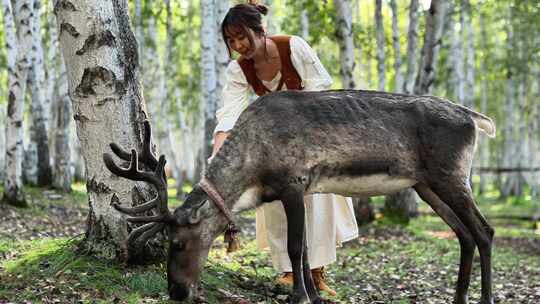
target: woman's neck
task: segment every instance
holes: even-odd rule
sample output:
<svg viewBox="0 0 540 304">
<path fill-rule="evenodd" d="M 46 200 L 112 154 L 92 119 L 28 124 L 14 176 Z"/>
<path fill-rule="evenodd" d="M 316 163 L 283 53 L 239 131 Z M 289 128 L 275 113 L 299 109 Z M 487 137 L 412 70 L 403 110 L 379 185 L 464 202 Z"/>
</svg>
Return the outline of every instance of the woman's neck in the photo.
<svg viewBox="0 0 540 304">
<path fill-rule="evenodd" d="M 270 39 L 265 37 L 265 42 L 254 54 L 252 58 L 255 63 L 264 63 L 271 59 L 275 57 L 279 57 L 279 53 L 277 49 L 277 45 Z"/>
</svg>

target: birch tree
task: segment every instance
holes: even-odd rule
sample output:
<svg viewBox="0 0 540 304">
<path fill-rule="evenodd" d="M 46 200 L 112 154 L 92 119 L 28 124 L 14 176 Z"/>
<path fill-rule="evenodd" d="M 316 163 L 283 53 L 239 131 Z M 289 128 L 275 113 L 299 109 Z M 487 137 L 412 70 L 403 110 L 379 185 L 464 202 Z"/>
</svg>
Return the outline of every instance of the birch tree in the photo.
<svg viewBox="0 0 540 304">
<path fill-rule="evenodd" d="M 464 105 L 470 108 L 474 108 L 474 103 L 475 93 L 474 89 L 475 85 L 475 50 L 474 43 L 475 37 L 472 22 L 472 13 L 471 4 L 469 0 L 462 0 L 461 3 L 463 19 L 463 31 L 466 35 L 464 44 L 466 57 L 465 64 L 465 94 Z"/>
<path fill-rule="evenodd" d="M 394 55 L 394 71 L 395 75 L 394 80 L 394 92 L 402 92 L 403 88 L 403 75 L 401 69 L 402 62 L 401 58 L 400 41 L 400 37 L 398 25 L 398 10 L 396 0 L 390 0 L 390 5 L 392 12 L 392 36 Z"/>
<path fill-rule="evenodd" d="M 351 0 L 334 0 L 334 5 L 336 9 L 337 19 L 338 23 L 337 26 L 336 34 L 340 50 L 340 73 L 342 81 L 342 85 L 344 89 L 351 89 L 356 87 L 353 73 L 355 64 L 354 59 L 353 25 L 352 22 L 352 9 Z"/>
<path fill-rule="evenodd" d="M 3 201 L 9 204 L 20 206 L 27 206 L 23 192 L 22 177 L 23 145 L 23 122 L 24 94 L 26 90 L 26 81 L 30 63 L 29 52 L 32 44 L 31 23 L 32 6 L 30 0 L 26 0 L 14 1 L 12 5 L 9 0 L 3 0 L 3 12 L 6 35 L 6 48 L 8 51 L 8 98 L 6 140 L 6 177 L 4 183 L 4 190 Z"/>
<path fill-rule="evenodd" d="M 301 21 L 300 19 L 301 27 L 301 34 L 303 39 L 309 41 L 309 17 L 308 10 L 304 7 L 301 12 Z"/>
<path fill-rule="evenodd" d="M 174 78 L 174 72 L 170 63 L 174 61 L 172 56 L 173 50 L 172 12 L 170 0 L 165 0 L 164 2 L 166 13 L 166 41 L 163 59 L 160 63 L 161 71 L 159 85 L 159 119 L 157 137 L 158 141 L 161 145 L 160 150 L 167 156 L 168 162 L 168 168 L 171 173 L 173 178 L 178 182 L 177 189 L 183 185 L 183 181 L 177 159 L 177 152 L 174 148 L 173 129 L 170 113 L 171 111 L 171 104 L 174 98 L 169 87 L 170 79 Z"/>
<path fill-rule="evenodd" d="M 376 41 L 377 47 L 376 54 L 377 60 L 378 82 L 378 91 L 385 91 L 386 74 L 385 57 L 385 40 L 383 23 L 382 16 L 382 0 L 375 0 L 375 11 L 376 33 Z"/>
<path fill-rule="evenodd" d="M 483 113 L 487 113 L 488 99 L 488 83 L 487 79 L 488 75 L 487 66 L 488 62 L 487 61 L 486 54 L 482 54 L 481 62 L 480 66 L 481 76 L 481 92 L 480 111 Z M 480 167 L 487 167 L 489 162 L 489 145 L 486 136 L 481 136 L 479 139 L 479 146 L 478 150 L 480 155 Z M 482 38 L 481 41 L 481 49 L 487 49 L 487 44 L 488 38 L 483 14 L 479 14 L 480 33 Z M 484 174 L 480 174 L 480 181 L 478 187 L 479 193 L 484 193 L 487 183 L 487 179 Z"/>
<path fill-rule="evenodd" d="M 216 20 L 215 24 L 216 34 L 216 53 L 215 57 L 216 61 L 216 89 L 217 107 L 219 108 L 223 105 L 223 101 L 221 97 L 221 94 L 226 81 L 225 76 L 225 72 L 230 60 L 228 51 L 226 45 L 220 32 L 221 23 L 225 16 L 228 11 L 230 5 L 228 0 L 221 0 L 216 3 Z"/>
<path fill-rule="evenodd" d="M 409 24 L 407 38 L 407 70 L 403 87 L 403 91 L 409 94 L 413 92 L 416 72 L 417 51 L 418 39 L 418 17 L 419 5 L 418 0 L 411 0 L 409 8 Z"/>
<path fill-rule="evenodd" d="M 201 32 L 200 36 L 201 42 L 201 68 L 202 72 L 201 81 L 203 111 L 204 131 L 204 137 L 203 148 L 200 154 L 199 161 L 205 164 L 212 151 L 212 141 L 214 129 L 217 123 L 215 118 L 215 114 L 217 107 L 216 89 L 217 85 L 216 72 L 216 33 L 217 35 L 215 19 L 216 20 L 214 7 L 216 4 L 216 0 L 201 0 Z"/>
<path fill-rule="evenodd" d="M 54 130 L 54 162 L 53 187 L 67 192 L 71 191 L 72 176 L 71 171 L 71 161 L 69 128 L 71 119 L 71 109 L 70 100 L 68 94 L 68 84 L 64 61 L 62 59 L 61 61 L 58 81 L 55 84 L 53 108 L 55 113 L 54 117 L 57 119 L 53 122 Z"/>
<path fill-rule="evenodd" d="M 26 173 L 27 180 L 35 185 L 42 186 L 52 185 L 52 170 L 50 164 L 48 129 L 50 102 L 47 95 L 44 62 L 44 54 L 42 45 L 41 24 L 41 0 L 32 0 L 33 12 L 32 17 L 32 45 L 30 53 L 32 63 L 29 70 L 28 79 L 28 85 L 31 95 L 31 105 L 30 109 L 31 121 L 29 132 L 29 139 L 27 155 L 25 166 L 29 169 Z"/>
<path fill-rule="evenodd" d="M 431 93 L 432 85 L 436 75 L 436 64 L 438 60 L 440 46 L 443 27 L 443 22 L 447 6 L 447 1 L 443 0 L 432 0 L 429 10 L 426 13 L 425 19 L 426 27 L 423 46 L 421 54 L 420 64 L 415 83 L 414 92 L 416 94 L 427 94 Z"/>
<path fill-rule="evenodd" d="M 60 44 L 65 61 L 68 79 L 69 91 L 77 131 L 86 165 L 86 174 L 89 209 L 84 245 L 87 251 L 99 256 L 134 262 L 147 262 L 155 258 L 164 256 L 164 249 L 153 241 L 139 246 L 126 248 L 126 239 L 129 231 L 125 218 L 110 206 L 112 195 L 116 194 L 121 202 L 130 202 L 130 189 L 134 194 L 135 204 L 139 203 L 144 199 L 149 199 L 148 194 L 150 187 L 142 183 L 134 183 L 114 175 L 105 167 L 102 157 L 104 152 L 110 152 L 109 143 L 114 142 L 127 149 L 132 148 L 141 149 L 143 124 L 146 117 L 144 100 L 141 93 L 137 46 L 135 37 L 131 29 L 125 0 L 100 1 L 96 0 L 81 0 L 67 1 L 57 0 L 54 7 L 58 25 Z"/>
<path fill-rule="evenodd" d="M 458 103 L 463 104 L 465 99 L 465 70 L 463 48 L 463 40 L 464 36 L 463 29 L 463 13 L 454 5 L 454 1 L 452 1 L 449 6 L 447 15 L 448 23 L 447 35 L 449 40 L 449 60 L 447 61 L 450 78 L 448 82 L 449 86 L 448 89 L 452 96 Z M 459 22 L 456 22 L 456 16 L 459 16 Z"/>
</svg>

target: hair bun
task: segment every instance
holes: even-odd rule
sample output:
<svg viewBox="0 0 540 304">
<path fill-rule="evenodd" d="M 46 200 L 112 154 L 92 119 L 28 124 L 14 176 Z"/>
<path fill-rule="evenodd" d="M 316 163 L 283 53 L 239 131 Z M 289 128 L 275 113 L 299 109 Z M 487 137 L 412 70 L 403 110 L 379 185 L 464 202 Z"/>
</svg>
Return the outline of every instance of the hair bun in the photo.
<svg viewBox="0 0 540 304">
<path fill-rule="evenodd" d="M 267 6 L 263 5 L 264 4 L 259 4 L 257 0 L 248 0 L 248 4 L 254 6 L 262 15 L 266 15 L 268 13 L 268 9 Z"/>
<path fill-rule="evenodd" d="M 268 12 L 268 8 L 264 5 L 259 5 L 261 4 L 257 5 L 256 6 L 257 10 L 263 15 L 266 15 Z"/>
</svg>

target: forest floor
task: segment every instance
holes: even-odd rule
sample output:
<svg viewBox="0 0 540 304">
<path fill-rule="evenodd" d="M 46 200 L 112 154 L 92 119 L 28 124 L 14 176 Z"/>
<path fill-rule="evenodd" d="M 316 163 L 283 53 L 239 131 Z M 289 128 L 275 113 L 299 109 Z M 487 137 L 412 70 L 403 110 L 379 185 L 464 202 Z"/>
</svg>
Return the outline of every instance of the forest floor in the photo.
<svg viewBox="0 0 540 304">
<path fill-rule="evenodd" d="M 0 207 L 0 303 L 167 303 L 165 268 L 164 264 L 132 267 L 83 255 L 76 246 L 84 237 L 87 208 L 84 187 L 78 184 L 71 194 L 59 194 L 49 190 L 30 188 L 27 192 L 31 207 L 27 209 L 20 209 L 4 205 Z M 338 261 L 328 268 L 327 278 L 338 293 L 338 297 L 326 298 L 336 303 L 451 303 L 459 261 L 459 245 L 456 238 L 441 220 L 426 211 L 407 226 L 387 224 L 380 220 L 361 229 L 359 238 L 338 249 Z M 226 255 L 221 236 L 214 244 L 202 280 L 203 297 L 197 302 L 212 303 L 288 303 L 287 289 L 275 284 L 278 275 L 271 266 L 268 252 L 257 250 L 254 239 L 254 212 L 248 212 L 240 217 L 242 249 L 234 254 Z M 481 207 L 495 225 L 497 231 L 493 253 L 493 286 L 496 303 L 540 303 L 540 236 L 538 224 L 519 220 L 495 219 L 500 215 L 527 215 L 528 209 L 515 203 L 485 202 Z M 479 259 L 476 255 L 470 291 L 471 303 L 478 303 L 480 296 Z"/>
</svg>

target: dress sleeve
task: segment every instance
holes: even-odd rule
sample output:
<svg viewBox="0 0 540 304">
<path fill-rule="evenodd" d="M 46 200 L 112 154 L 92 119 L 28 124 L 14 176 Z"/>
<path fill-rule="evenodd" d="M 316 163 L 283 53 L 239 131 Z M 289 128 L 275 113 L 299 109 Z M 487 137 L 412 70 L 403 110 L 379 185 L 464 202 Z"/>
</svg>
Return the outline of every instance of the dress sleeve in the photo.
<svg viewBox="0 0 540 304">
<path fill-rule="evenodd" d="M 291 50 L 291 60 L 295 68 L 299 74 L 302 80 L 302 85 L 306 91 L 317 91 L 329 89 L 333 82 L 331 77 L 323 66 L 314 50 L 309 45 L 305 40 L 297 36 L 291 36 L 290 44 Z"/>
<path fill-rule="evenodd" d="M 230 62 L 226 70 L 225 76 L 226 78 L 226 82 L 222 92 L 223 103 L 223 107 L 217 110 L 216 115 L 217 121 L 217 125 L 214 131 L 214 134 L 219 131 L 227 131 L 233 128 L 234 125 L 239 116 L 248 105 L 248 95 L 250 87 L 240 66 L 236 60 Z"/>
</svg>

